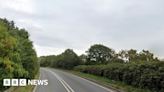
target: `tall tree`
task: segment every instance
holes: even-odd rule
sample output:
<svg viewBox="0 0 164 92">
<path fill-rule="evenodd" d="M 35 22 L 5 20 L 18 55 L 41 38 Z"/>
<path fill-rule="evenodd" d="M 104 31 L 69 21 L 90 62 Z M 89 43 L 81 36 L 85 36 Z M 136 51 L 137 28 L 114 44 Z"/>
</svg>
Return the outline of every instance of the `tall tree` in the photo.
<svg viewBox="0 0 164 92">
<path fill-rule="evenodd" d="M 83 54 L 78 57 L 81 58 L 83 62 L 86 62 L 87 60 L 86 61 L 87 57 L 85 54 Z"/>
<path fill-rule="evenodd" d="M 81 59 L 80 59 L 72 49 L 69 49 L 65 50 L 65 51 L 63 55 L 63 61 L 61 62 L 65 62 L 64 65 L 65 67 L 64 68 L 68 69 L 72 69 L 73 67 L 78 65 L 82 63 Z"/>
<path fill-rule="evenodd" d="M 101 63 L 103 64 L 105 61 L 106 60 L 111 60 L 115 55 L 112 50 L 112 49 L 109 48 L 100 44 L 96 44 L 92 46 L 91 46 L 87 52 L 86 50 L 87 56 L 88 54 L 89 61 L 95 60 L 96 62 Z"/>
<path fill-rule="evenodd" d="M 120 52 L 119 50 L 118 56 L 122 58 L 120 59 L 125 59 L 123 58 L 127 59 L 128 58 L 128 54 L 127 50 L 121 50 Z"/>
<path fill-rule="evenodd" d="M 138 60 L 138 55 L 137 50 L 131 49 L 128 51 L 127 50 L 128 54 L 127 52 L 129 60 L 131 62 L 137 62 Z"/>
<path fill-rule="evenodd" d="M 142 50 L 139 54 L 139 59 L 142 61 L 153 61 L 153 53 L 151 53 L 147 50 Z"/>
<path fill-rule="evenodd" d="M 7 29 L 7 31 L 15 29 L 15 25 L 14 21 L 10 21 L 5 18 L 4 19 L 0 18 L 0 20 L 4 25 Z"/>
<path fill-rule="evenodd" d="M 0 89 L 4 90 L 4 86 L 2 84 L 3 82 L 1 81 L 5 78 L 18 78 L 22 77 L 27 78 L 28 74 L 28 71 L 25 71 L 25 70 L 22 65 L 20 55 L 18 52 L 19 52 L 18 46 L 17 41 L 18 43 L 18 40 L 10 35 L 7 30 L 7 26 L 6 28 L 1 20 L 0 22 Z"/>
<path fill-rule="evenodd" d="M 33 48 L 33 43 L 34 42 L 30 41 L 28 32 L 24 29 L 20 29 L 20 31 L 18 27 L 15 27 L 14 21 L 9 21 L 6 19 L 1 19 L 0 17 L 0 22 L 2 23 L 5 28 L 2 33 L 4 32 L 8 32 L 7 33 L 9 37 L 10 41 L 6 40 L 8 39 L 4 40 L 7 42 L 4 44 L 5 46 L 5 48 L 3 48 L 3 45 L 2 46 L 1 44 L 2 48 L 0 52 L 1 54 L 2 52 L 3 54 L 4 50 L 8 52 L 5 52 L 6 53 L 1 55 L 3 55 L 3 57 L 7 56 L 7 53 L 12 53 L 12 52 L 15 54 L 11 55 L 10 54 L 9 60 L 10 60 L 15 63 L 18 64 L 18 63 L 22 65 L 25 70 L 29 72 L 29 73 L 28 77 L 25 78 L 34 78 L 34 76 L 39 69 L 39 64 L 38 59 L 36 53 L 36 52 Z M 15 43 L 13 45 L 9 46 L 11 43 Z M 5 49 L 6 47 L 8 49 L 6 50 Z M 2 34 L 3 36 L 5 35 L 3 34 Z M 3 40 L 2 42 L 4 42 Z M 10 47 L 12 48 L 9 48 Z"/>
<path fill-rule="evenodd" d="M 54 67 L 62 68 L 67 69 L 71 69 L 76 66 L 82 64 L 82 61 L 76 54 L 72 49 L 68 49 L 66 50 L 61 54 L 55 57 L 55 59 L 53 61 L 51 66 Z"/>
</svg>

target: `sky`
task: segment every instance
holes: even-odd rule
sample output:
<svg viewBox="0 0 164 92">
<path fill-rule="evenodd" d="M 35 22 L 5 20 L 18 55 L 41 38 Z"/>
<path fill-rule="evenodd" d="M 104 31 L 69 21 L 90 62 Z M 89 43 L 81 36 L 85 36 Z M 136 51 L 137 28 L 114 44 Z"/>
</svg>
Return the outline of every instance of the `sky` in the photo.
<svg viewBox="0 0 164 92">
<path fill-rule="evenodd" d="M 9 20 L 14 20 L 16 26 L 20 28 L 25 28 L 29 32 L 30 36 L 30 40 L 32 40 L 38 57 L 48 55 L 56 55 L 60 54 L 69 48 L 73 50 L 77 55 L 86 54 L 85 52 L 89 49 L 91 45 L 98 44 L 102 44 L 117 51 L 117 52 L 123 49 L 135 49 L 139 52 L 143 50 L 149 50 L 155 56 L 159 58 L 164 58 L 164 0 L 0 0 L 0 18 L 6 18 Z"/>
</svg>

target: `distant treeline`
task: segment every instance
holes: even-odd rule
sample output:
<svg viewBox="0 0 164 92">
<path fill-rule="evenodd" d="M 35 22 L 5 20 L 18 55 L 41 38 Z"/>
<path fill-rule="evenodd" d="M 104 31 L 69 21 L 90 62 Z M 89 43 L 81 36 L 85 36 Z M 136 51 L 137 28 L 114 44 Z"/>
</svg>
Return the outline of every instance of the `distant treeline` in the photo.
<svg viewBox="0 0 164 92">
<path fill-rule="evenodd" d="M 24 29 L 20 29 L 17 27 L 15 25 L 14 21 L 10 21 L 5 18 L 5 19 L 0 18 L 0 91 L 7 89 L 9 87 L 4 87 L 3 84 L 3 79 L 8 78 L 10 79 L 15 78 L 17 79 L 20 78 L 32 79 L 38 71 L 40 66 L 38 60 L 36 53 L 36 52 L 33 48 L 33 43 L 34 42 L 30 41 L 28 32 Z"/>
<path fill-rule="evenodd" d="M 124 82 L 126 84 L 133 86 L 137 88 L 149 89 L 153 91 L 154 92 L 164 92 L 164 62 L 159 60 L 158 60 L 157 56 L 155 59 L 153 53 L 151 53 L 147 50 L 143 50 L 137 54 L 137 50 L 132 49 L 128 50 L 121 50 L 121 51 L 117 53 L 112 49 L 103 45 L 99 44 L 94 44 L 96 45 L 93 45 L 86 51 L 87 55 L 81 54 L 83 55 L 78 56 L 70 49 L 64 50 L 66 51 L 59 55 L 43 56 L 39 57 L 40 66 L 47 67 L 54 67 L 58 68 L 71 69 L 73 70 L 91 74 L 99 76 L 105 77 L 111 80 Z"/>
<path fill-rule="evenodd" d="M 113 63 L 121 63 L 134 62 L 151 61 L 159 61 L 157 57 L 155 59 L 153 53 L 151 53 L 147 50 L 143 50 L 139 53 L 136 52 L 138 51 L 133 49 L 127 50 L 121 50 L 120 52 L 116 53 L 113 49 L 103 45 L 99 44 L 94 44 L 96 45 L 93 45 L 86 51 L 87 55 L 81 54 L 83 55 L 77 56 L 77 54 L 70 49 L 64 50 L 66 51 L 59 55 L 41 56 L 40 58 L 39 56 L 40 66 L 46 67 L 44 66 L 56 67 L 60 68 L 71 69 L 75 66 L 80 65 L 105 65 Z"/>
<path fill-rule="evenodd" d="M 75 66 L 83 64 L 82 60 L 72 51 L 74 50 L 68 49 L 66 50 L 62 54 L 55 56 L 56 55 L 47 56 L 43 56 L 39 57 L 40 65 L 41 66 L 46 67 L 47 66 L 59 68 L 68 69 L 73 69 L 74 67 Z"/>
</svg>

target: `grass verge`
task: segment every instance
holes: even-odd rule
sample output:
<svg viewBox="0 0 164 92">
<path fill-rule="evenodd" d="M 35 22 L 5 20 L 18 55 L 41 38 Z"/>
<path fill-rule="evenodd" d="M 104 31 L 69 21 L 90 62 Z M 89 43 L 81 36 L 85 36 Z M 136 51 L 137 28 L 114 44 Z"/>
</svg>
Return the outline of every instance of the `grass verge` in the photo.
<svg viewBox="0 0 164 92">
<path fill-rule="evenodd" d="M 32 92 L 35 86 L 36 85 L 28 85 L 24 87 L 20 87 L 20 86 L 14 89 L 16 90 L 12 91 L 13 92 Z M 38 79 L 40 74 L 39 72 L 35 75 L 34 79 Z"/>
<path fill-rule="evenodd" d="M 126 92 L 152 92 L 154 91 L 150 91 L 149 89 L 144 89 L 136 88 L 132 86 L 126 84 L 122 82 L 114 81 L 107 78 L 94 75 L 86 73 L 79 72 L 71 70 L 69 70 L 58 68 L 46 67 L 49 68 L 60 70 L 67 72 L 68 72 L 75 75 L 84 77 L 93 79 L 98 82 L 101 83 L 111 86 L 118 89 L 122 90 Z"/>
</svg>

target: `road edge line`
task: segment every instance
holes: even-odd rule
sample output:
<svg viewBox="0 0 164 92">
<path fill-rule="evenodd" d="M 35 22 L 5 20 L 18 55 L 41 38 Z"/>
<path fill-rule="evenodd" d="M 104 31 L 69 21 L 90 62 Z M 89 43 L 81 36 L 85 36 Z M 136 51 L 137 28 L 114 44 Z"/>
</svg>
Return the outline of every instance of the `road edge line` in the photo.
<svg viewBox="0 0 164 92">
<path fill-rule="evenodd" d="M 72 91 L 69 87 L 69 86 L 64 83 L 64 81 L 60 80 L 63 78 L 61 78 L 55 73 L 47 69 L 42 69 L 45 70 L 49 72 L 55 76 L 60 82 L 66 90 L 68 92 L 70 92 L 70 89 Z M 75 91 L 73 91 L 73 92 L 74 92 Z"/>
<path fill-rule="evenodd" d="M 113 91 L 111 92 L 126 92 L 119 89 L 117 89 L 108 85 L 104 84 L 101 83 L 94 80 L 95 79 L 88 78 L 81 76 L 80 76 L 70 73 L 71 74 L 75 76 L 80 78 L 89 82 L 91 82 L 102 87 L 107 88 L 111 90 Z M 68 73 L 68 72 L 67 71 L 67 73 Z"/>
<path fill-rule="evenodd" d="M 64 71 L 63 70 L 55 69 L 57 70 L 65 72 L 71 74 L 75 76 L 86 80 L 91 82 L 96 83 L 101 86 L 104 87 L 108 88 L 114 91 L 115 92 L 125 92 L 125 91 L 118 89 L 115 88 L 109 85 L 101 83 L 93 79 L 81 76 L 77 75 L 73 73 Z M 55 68 L 51 68 L 49 69 L 53 69 Z M 48 68 L 50 67 L 45 67 Z"/>
</svg>

